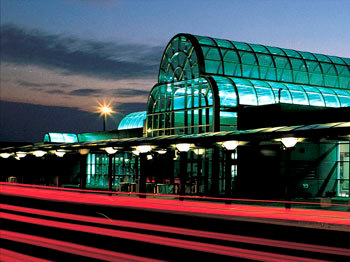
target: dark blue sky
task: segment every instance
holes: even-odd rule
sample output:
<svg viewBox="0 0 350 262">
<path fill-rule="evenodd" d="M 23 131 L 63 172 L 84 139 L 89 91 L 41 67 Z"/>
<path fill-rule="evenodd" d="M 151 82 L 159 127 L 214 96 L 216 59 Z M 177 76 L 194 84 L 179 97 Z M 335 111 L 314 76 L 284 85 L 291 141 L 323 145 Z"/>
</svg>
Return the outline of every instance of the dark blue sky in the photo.
<svg viewBox="0 0 350 262">
<path fill-rule="evenodd" d="M 97 131 L 102 129 L 102 121 L 95 112 L 97 104 L 105 101 L 111 103 L 119 113 L 110 120 L 108 127 L 113 130 L 124 113 L 145 109 L 148 93 L 157 80 L 158 69 L 162 53 L 167 43 L 173 35 L 182 32 L 240 41 L 269 45 L 346 57 L 350 57 L 350 18 L 350 0 L 344 0 L 190 0 L 165 1 L 158 0 L 1 0 L 1 51 L 0 64 L 1 68 L 0 141 L 40 141 L 43 133 L 48 131 L 57 132 L 78 132 Z"/>
</svg>

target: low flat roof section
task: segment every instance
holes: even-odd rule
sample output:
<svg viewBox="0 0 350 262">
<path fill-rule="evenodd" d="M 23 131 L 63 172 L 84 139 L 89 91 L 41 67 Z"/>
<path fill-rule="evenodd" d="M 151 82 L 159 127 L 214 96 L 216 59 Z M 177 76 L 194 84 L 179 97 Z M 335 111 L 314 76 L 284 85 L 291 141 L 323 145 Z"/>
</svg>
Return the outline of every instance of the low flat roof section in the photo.
<svg viewBox="0 0 350 262">
<path fill-rule="evenodd" d="M 244 130 L 226 131 L 187 135 L 177 135 L 157 137 L 140 137 L 102 140 L 98 141 L 90 141 L 78 143 L 49 144 L 41 143 L 19 147 L 9 147 L 0 149 L 0 153 L 12 153 L 20 151 L 29 152 L 36 150 L 42 150 L 47 151 L 60 149 L 70 151 L 76 151 L 82 148 L 88 148 L 92 150 L 103 150 L 107 147 L 118 147 L 127 150 L 131 147 L 139 145 L 150 145 L 163 147 L 167 147 L 177 143 L 193 143 L 205 147 L 209 147 L 218 142 L 233 140 L 248 142 L 253 142 L 274 141 L 284 137 L 296 137 L 314 141 L 322 139 L 337 141 L 350 141 L 350 121 L 348 122 L 340 122 L 320 124 L 288 126 L 270 127 Z"/>
<path fill-rule="evenodd" d="M 305 125 L 320 124 L 338 122 L 350 121 L 350 107 L 332 108 L 293 104 L 281 103 L 279 104 L 275 104 L 259 106 L 244 106 L 239 108 L 238 111 L 237 127 L 239 130 L 254 129 L 264 127 L 291 126 L 296 125 Z"/>
</svg>

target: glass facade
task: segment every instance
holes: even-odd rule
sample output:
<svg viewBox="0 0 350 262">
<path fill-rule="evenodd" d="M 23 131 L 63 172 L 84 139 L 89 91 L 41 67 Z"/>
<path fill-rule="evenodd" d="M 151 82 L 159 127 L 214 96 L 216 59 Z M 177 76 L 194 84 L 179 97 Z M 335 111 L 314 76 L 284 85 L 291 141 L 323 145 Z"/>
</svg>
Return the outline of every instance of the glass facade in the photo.
<svg viewBox="0 0 350 262">
<path fill-rule="evenodd" d="M 134 112 L 127 115 L 121 120 L 118 126 L 118 130 L 130 129 L 137 128 L 143 128 L 144 124 L 144 120 L 146 119 L 146 111 L 142 111 L 140 112 Z"/>
<path fill-rule="evenodd" d="M 213 108 L 214 104 L 213 97 L 213 92 L 208 82 L 205 78 L 198 78 L 196 79 L 176 82 L 172 83 L 156 85 L 152 90 L 149 97 L 147 113 L 147 136 L 157 136 L 179 134 L 193 134 L 213 131 Z"/>
<path fill-rule="evenodd" d="M 44 142 L 53 143 L 78 143 L 79 141 L 78 136 L 77 134 L 69 133 L 46 133 L 44 137 Z"/>
<path fill-rule="evenodd" d="M 100 188 L 108 189 L 108 179 L 109 165 L 111 160 L 112 167 L 111 169 L 112 175 L 112 186 L 115 190 L 120 191 L 128 191 L 130 184 L 135 182 L 136 171 L 137 169 L 135 159 L 131 153 L 123 152 L 115 154 L 113 157 L 109 157 L 107 154 L 95 153 L 91 153 L 87 155 L 86 169 L 87 179 L 87 187 Z"/>
<path fill-rule="evenodd" d="M 226 40 L 186 34 L 181 34 L 174 37 L 168 45 L 163 55 L 160 67 L 159 78 L 159 83 L 170 82 L 196 78 L 205 75 L 217 75 L 282 82 L 306 85 L 344 89 L 350 89 L 350 59 L 338 57 L 267 46 Z"/>
</svg>

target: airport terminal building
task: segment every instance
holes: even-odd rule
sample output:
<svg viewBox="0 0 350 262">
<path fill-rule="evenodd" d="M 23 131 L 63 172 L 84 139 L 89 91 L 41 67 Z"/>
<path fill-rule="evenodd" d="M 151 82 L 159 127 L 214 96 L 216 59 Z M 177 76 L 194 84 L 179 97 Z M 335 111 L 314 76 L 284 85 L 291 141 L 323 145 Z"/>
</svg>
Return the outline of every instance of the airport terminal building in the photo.
<svg viewBox="0 0 350 262">
<path fill-rule="evenodd" d="M 43 143 L 18 147 L 0 148 L 1 162 L 6 170 L 1 177 L 2 181 L 11 179 L 18 182 L 89 188 L 128 192 L 272 199 L 302 197 L 340 196 L 349 197 L 350 147 L 350 59 L 313 53 L 186 34 L 179 34 L 174 36 L 166 47 L 160 63 L 158 81 L 150 91 L 146 111 L 131 113 L 122 119 L 117 130 L 104 132 L 75 134 L 53 133 L 46 134 Z"/>
</svg>

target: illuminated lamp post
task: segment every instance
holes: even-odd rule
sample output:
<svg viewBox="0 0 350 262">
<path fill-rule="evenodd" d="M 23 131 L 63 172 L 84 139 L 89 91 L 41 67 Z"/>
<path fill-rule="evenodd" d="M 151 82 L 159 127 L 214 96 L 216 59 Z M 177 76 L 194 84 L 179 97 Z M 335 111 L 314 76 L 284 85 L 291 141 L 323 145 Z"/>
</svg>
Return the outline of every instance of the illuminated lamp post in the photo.
<svg viewBox="0 0 350 262">
<path fill-rule="evenodd" d="M 176 144 L 176 147 L 179 152 L 180 158 L 180 175 L 179 173 L 180 179 L 180 184 L 179 195 L 181 196 L 185 195 L 186 189 L 185 191 L 186 186 L 187 168 L 187 153 L 189 150 L 191 146 L 191 144 L 185 143 L 178 143 L 180 144 Z M 182 201 L 185 199 L 182 197 L 181 197 L 178 199 Z"/>
<path fill-rule="evenodd" d="M 136 147 L 135 154 L 137 151 L 139 155 L 140 167 L 139 173 L 140 171 L 139 180 L 139 188 L 140 198 L 144 198 L 146 196 L 141 193 L 146 193 L 146 179 L 148 174 L 147 157 L 147 153 L 151 151 L 152 147 L 149 145 L 140 145 Z"/>
<path fill-rule="evenodd" d="M 238 141 L 234 140 L 229 140 L 231 141 L 226 141 L 222 143 L 222 147 L 226 149 L 225 156 L 225 193 L 226 197 L 231 197 L 232 187 L 232 173 L 231 169 L 232 163 L 231 157 L 232 159 L 232 155 L 236 149 L 239 143 Z M 227 201 L 227 203 L 230 203 L 230 201 Z"/>
<path fill-rule="evenodd" d="M 286 210 L 291 208 L 290 197 L 290 190 L 289 186 L 291 173 L 291 152 L 295 147 L 298 141 L 298 138 L 294 137 L 285 137 L 280 139 L 283 146 L 286 151 L 285 171 L 285 201 L 286 201 L 285 206 Z"/>
<path fill-rule="evenodd" d="M 106 131 L 106 126 L 107 116 L 111 115 L 113 112 L 112 108 L 108 105 L 104 104 L 105 105 L 100 105 L 99 110 L 101 116 L 103 116 L 103 131 Z"/>
</svg>

